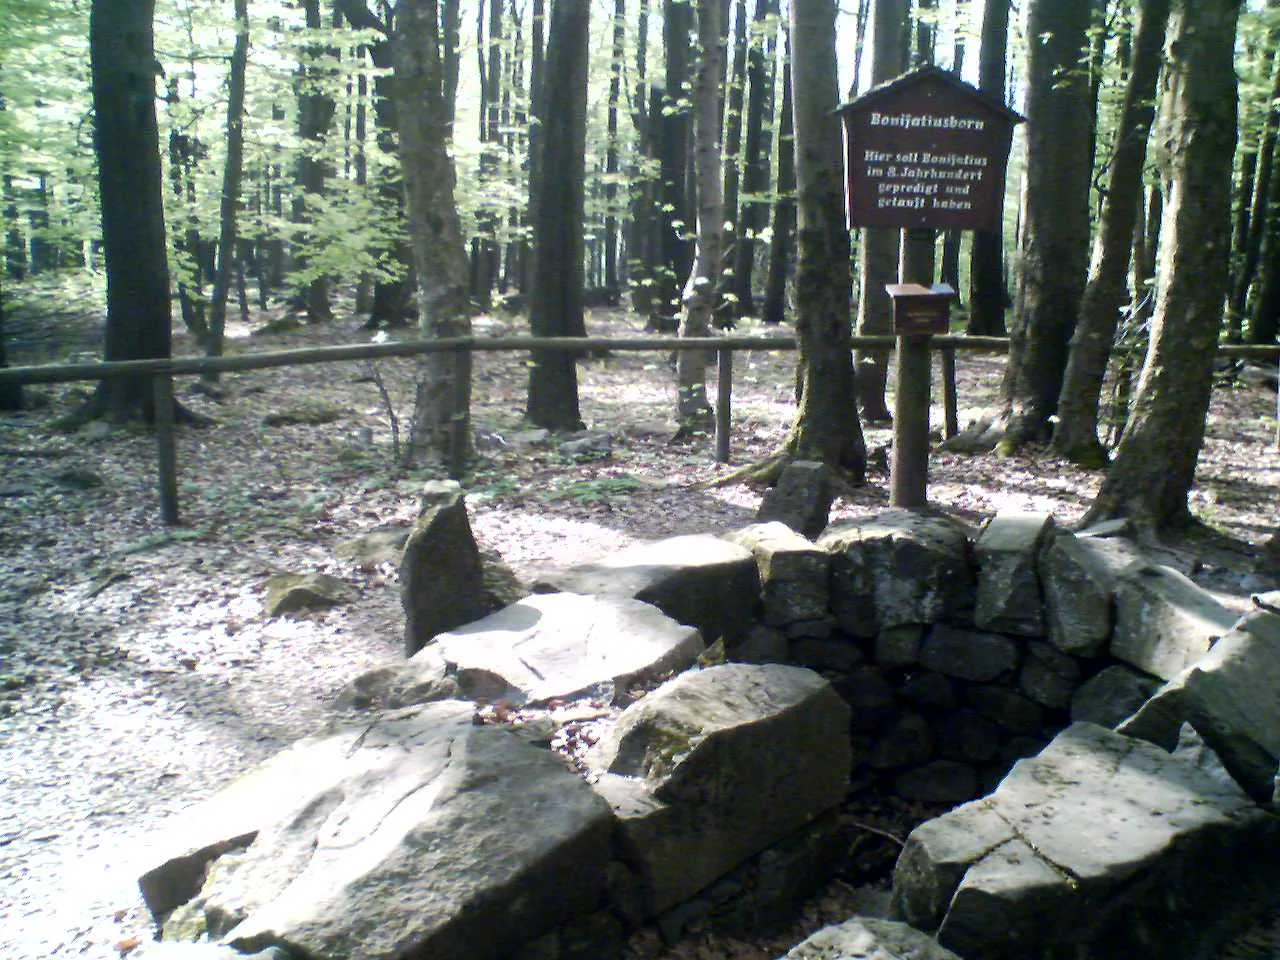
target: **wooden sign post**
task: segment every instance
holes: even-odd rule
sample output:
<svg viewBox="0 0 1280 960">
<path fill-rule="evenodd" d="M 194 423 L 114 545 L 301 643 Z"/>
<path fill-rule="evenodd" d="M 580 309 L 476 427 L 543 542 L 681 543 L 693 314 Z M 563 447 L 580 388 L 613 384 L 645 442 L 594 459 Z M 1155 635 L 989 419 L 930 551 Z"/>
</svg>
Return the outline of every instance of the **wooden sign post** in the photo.
<svg viewBox="0 0 1280 960">
<path fill-rule="evenodd" d="M 845 134 L 848 220 L 850 227 L 900 227 L 904 231 L 899 283 L 886 287 L 893 302 L 897 350 L 893 450 L 891 462 L 890 504 L 914 509 L 927 503 L 930 366 L 929 336 L 948 332 L 949 310 L 955 291 L 932 288 L 934 232 L 939 229 L 994 229 L 1002 217 L 1006 166 L 1014 126 L 1023 119 L 998 101 L 937 67 L 924 67 L 874 89 L 841 108 Z"/>
</svg>

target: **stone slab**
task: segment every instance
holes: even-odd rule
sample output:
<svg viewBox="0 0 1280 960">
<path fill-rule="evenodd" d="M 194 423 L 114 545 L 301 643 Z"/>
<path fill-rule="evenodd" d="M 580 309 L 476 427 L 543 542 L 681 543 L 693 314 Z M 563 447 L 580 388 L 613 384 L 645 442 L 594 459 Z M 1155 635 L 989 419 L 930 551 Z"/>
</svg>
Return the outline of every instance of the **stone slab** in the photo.
<svg viewBox="0 0 1280 960">
<path fill-rule="evenodd" d="M 1168 566 L 1147 563 L 1132 566 L 1123 571 L 1115 585 L 1116 623 L 1109 651 L 1116 658 L 1164 680 L 1169 680 L 1205 656 L 1215 641 L 1232 628 L 1238 617 L 1187 577 Z"/>
</svg>

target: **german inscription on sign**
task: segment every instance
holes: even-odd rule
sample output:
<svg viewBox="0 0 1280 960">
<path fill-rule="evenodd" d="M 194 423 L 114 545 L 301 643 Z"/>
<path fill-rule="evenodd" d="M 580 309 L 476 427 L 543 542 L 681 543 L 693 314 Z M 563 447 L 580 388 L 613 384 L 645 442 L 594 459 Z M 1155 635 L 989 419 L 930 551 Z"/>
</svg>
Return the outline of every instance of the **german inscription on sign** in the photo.
<svg viewBox="0 0 1280 960">
<path fill-rule="evenodd" d="M 1006 165 L 1014 126 L 1022 117 L 973 87 L 936 68 L 928 66 L 875 89 L 841 108 L 845 130 L 849 226 L 880 226 L 946 229 L 995 229 L 1002 216 Z"/>
</svg>

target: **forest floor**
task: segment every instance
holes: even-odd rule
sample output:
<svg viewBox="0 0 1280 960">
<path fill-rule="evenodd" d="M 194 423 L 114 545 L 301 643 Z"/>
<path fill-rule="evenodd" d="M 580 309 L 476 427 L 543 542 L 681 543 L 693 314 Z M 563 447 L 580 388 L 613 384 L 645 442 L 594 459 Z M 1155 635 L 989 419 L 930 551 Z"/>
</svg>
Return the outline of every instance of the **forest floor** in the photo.
<svg viewBox="0 0 1280 960">
<path fill-rule="evenodd" d="M 9 960 L 129 955 L 152 934 L 135 885 L 151 839 L 177 812 L 212 793 L 237 774 L 323 724 L 334 695 L 357 673 L 400 657 L 403 622 L 394 566 L 359 569 L 335 548 L 356 534 L 413 520 L 421 483 L 439 473 L 399 471 L 392 453 L 391 420 L 368 363 L 283 368 L 224 376 L 218 401 L 183 378 L 177 395 L 215 424 L 181 431 L 178 446 L 182 527 L 166 528 L 159 521 L 153 439 L 144 430 L 93 425 L 68 435 L 53 424 L 86 395 L 86 386 L 28 389 L 38 408 L 0 416 L 0 954 Z M 466 485 L 474 532 L 519 574 L 598 557 L 635 540 L 732 529 L 752 521 L 761 495 L 739 484 L 709 489 L 702 485 L 775 449 L 792 418 L 792 353 L 755 352 L 736 356 L 732 463 L 716 464 L 709 441 L 673 445 L 675 388 L 664 355 L 620 352 L 578 364 L 583 416 L 591 428 L 612 434 L 612 454 L 585 462 L 521 441 L 526 359 L 513 353 L 476 355 L 474 423 L 482 449 Z M 1264 387 L 1226 380 L 1216 391 L 1193 502 L 1207 528 L 1173 546 L 1198 559 L 1197 576 L 1240 608 L 1261 584 L 1249 576 L 1254 554 L 1279 521 L 1280 453 L 1274 445 L 1276 394 Z M 1042 455 L 999 459 L 935 453 L 930 462 L 930 499 L 938 507 L 976 525 L 1004 508 L 1050 510 L 1063 525 L 1079 520 L 1098 485 L 1100 475 Z M 743 941 L 693 934 L 672 948 L 640 933 L 628 947 L 635 960 L 776 957 L 816 926 L 842 919 L 859 893 L 840 880 L 779 936 Z M 91 359 L 99 353 L 97 309 L 59 320 L 29 307 L 8 312 L 10 361 L 17 364 Z M 282 572 L 328 572 L 350 583 L 360 598 L 349 606 L 293 619 L 267 619 L 261 606 L 266 578 Z M 354 318 L 288 332 L 259 335 L 235 327 L 230 352 L 368 341 Z M 1004 359 L 963 353 L 959 360 L 961 421 L 993 413 Z M 833 520 L 873 512 L 887 506 L 887 478 L 881 468 L 833 509 Z M 402 425 L 411 414 L 413 362 L 388 360 L 376 369 Z M 592 334 L 641 334 L 638 320 L 613 310 L 589 317 Z M 495 315 L 477 321 L 477 335 L 524 332 L 520 317 Z M 866 431 L 873 452 L 889 443 L 887 429 Z M 193 353 L 193 344 L 179 336 L 174 353 Z M 886 810 L 882 824 L 905 830 Z"/>
</svg>

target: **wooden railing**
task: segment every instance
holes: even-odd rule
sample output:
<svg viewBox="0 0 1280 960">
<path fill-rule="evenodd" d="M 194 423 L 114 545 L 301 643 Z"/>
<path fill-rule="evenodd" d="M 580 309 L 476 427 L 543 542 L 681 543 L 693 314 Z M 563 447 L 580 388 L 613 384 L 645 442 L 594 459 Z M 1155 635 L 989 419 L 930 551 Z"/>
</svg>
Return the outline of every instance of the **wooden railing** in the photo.
<svg viewBox="0 0 1280 960">
<path fill-rule="evenodd" d="M 717 353 L 718 389 L 716 410 L 715 456 L 720 463 L 729 461 L 733 354 L 737 351 L 791 351 L 798 347 L 794 337 L 730 336 L 701 338 L 646 337 L 624 338 L 576 337 L 548 338 L 523 337 L 463 338 L 403 341 L 306 348 L 218 357 L 179 357 L 160 359 L 0 367 L 0 382 L 24 384 L 93 381 L 127 377 L 151 376 L 155 396 L 158 479 L 162 518 L 166 524 L 178 524 L 177 467 L 172 380 L 173 376 L 246 371 L 307 364 L 412 357 L 437 352 L 487 352 L 555 350 L 581 354 L 603 350 L 670 352 L 704 350 Z M 930 338 L 930 348 L 941 353 L 945 437 L 958 431 L 958 403 L 955 372 L 956 351 L 1008 352 L 1007 338 L 947 335 Z M 1258 359 L 1280 358 L 1280 345 L 1222 345 L 1219 355 Z M 893 350 L 897 338 L 890 336 L 858 336 L 850 338 L 849 347 L 856 350 Z M 464 471 L 465 437 L 456 436 L 449 457 L 449 474 L 458 479 Z"/>
</svg>

